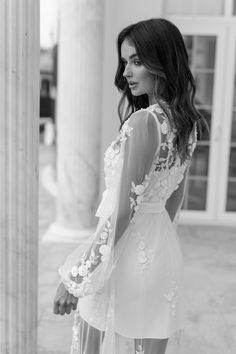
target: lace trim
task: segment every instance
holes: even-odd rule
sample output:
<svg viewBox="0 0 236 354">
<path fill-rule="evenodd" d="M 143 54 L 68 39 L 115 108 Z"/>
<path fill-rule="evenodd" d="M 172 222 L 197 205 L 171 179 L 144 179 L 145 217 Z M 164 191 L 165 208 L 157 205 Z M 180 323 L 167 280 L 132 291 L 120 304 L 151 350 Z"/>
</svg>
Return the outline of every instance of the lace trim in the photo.
<svg viewBox="0 0 236 354">
<path fill-rule="evenodd" d="M 159 158 L 156 164 L 155 172 L 162 172 L 170 168 L 175 165 L 175 161 L 179 161 L 180 166 L 180 162 L 178 158 L 178 153 L 177 148 L 174 143 L 176 139 L 177 135 L 177 129 L 173 126 L 171 127 L 169 119 L 158 104 L 154 104 L 146 109 L 153 112 L 159 113 L 161 117 L 158 118 L 160 125 L 161 134 L 164 136 L 161 140 L 161 151 L 167 151 L 167 155 Z M 188 149 L 190 157 L 186 159 L 183 164 L 187 166 L 191 161 L 191 157 L 196 146 L 197 138 L 197 128 L 195 123 L 193 132 L 190 136 L 189 140 Z M 162 118 L 162 122 L 160 122 L 160 118 Z"/>
<path fill-rule="evenodd" d="M 131 188 L 130 195 L 131 193 L 130 202 L 130 207 L 134 214 L 139 208 L 140 204 L 142 201 L 144 197 L 144 193 L 147 187 L 149 182 L 150 176 L 146 175 L 144 181 L 141 183 L 143 184 L 135 185 L 133 181 L 131 183 Z"/>
<path fill-rule="evenodd" d="M 126 120 L 123 125 L 119 136 L 120 137 L 120 141 L 124 141 L 127 140 L 128 136 L 130 136 L 131 132 L 133 129 L 133 127 L 130 127 L 128 123 L 128 120 Z"/>
<path fill-rule="evenodd" d="M 85 296 L 89 289 L 89 284 L 91 283 L 91 279 L 92 273 L 94 269 L 100 263 L 106 262 L 109 258 L 111 251 L 111 246 L 109 243 L 109 241 L 112 229 L 111 228 L 111 223 L 107 220 L 100 235 L 99 239 L 96 243 L 94 247 L 88 254 L 84 253 L 79 262 L 79 263 L 73 266 L 69 275 L 70 279 L 64 283 L 69 293 L 76 297 L 81 297 Z"/>
<path fill-rule="evenodd" d="M 106 151 L 104 157 L 104 168 L 105 182 L 106 188 L 110 188 L 115 182 L 116 184 L 116 178 L 113 177 L 116 175 L 116 168 L 117 162 L 118 162 L 122 144 L 125 142 L 130 135 L 133 128 L 128 125 L 128 121 L 126 121 L 123 125 L 121 130 L 116 140 L 111 143 L 111 144 Z"/>
<path fill-rule="evenodd" d="M 164 115 L 162 115 L 163 122 L 161 124 L 161 128 L 160 126 L 162 136 L 160 149 L 161 149 L 159 156 L 163 152 L 165 153 L 166 151 L 166 155 L 162 157 L 159 157 L 157 162 L 156 163 L 155 167 L 155 171 L 160 172 L 164 171 L 171 168 L 175 162 L 176 158 L 177 150 L 175 145 L 174 147 L 174 142 L 176 138 L 177 129 L 172 127 L 171 129 L 170 124 L 168 118 Z"/>
</svg>

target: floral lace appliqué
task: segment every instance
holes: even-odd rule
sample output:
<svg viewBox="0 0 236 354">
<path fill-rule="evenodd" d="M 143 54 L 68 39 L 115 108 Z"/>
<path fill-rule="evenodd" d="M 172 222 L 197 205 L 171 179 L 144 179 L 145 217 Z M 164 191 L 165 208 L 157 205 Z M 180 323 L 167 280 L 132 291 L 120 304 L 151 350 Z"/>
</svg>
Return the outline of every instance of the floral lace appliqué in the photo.
<svg viewBox="0 0 236 354">
<path fill-rule="evenodd" d="M 126 120 L 123 125 L 121 129 L 119 137 L 120 137 L 120 141 L 125 141 L 128 137 L 129 135 L 130 137 L 131 132 L 133 129 L 133 127 L 130 127 L 128 123 L 128 120 Z"/>
<path fill-rule="evenodd" d="M 146 270 L 149 267 L 153 260 L 154 256 L 154 250 L 150 249 L 147 249 L 146 245 L 144 241 L 145 240 L 141 240 L 137 241 L 137 246 L 138 250 L 137 255 L 137 260 L 138 262 L 141 266 L 141 270 L 142 272 Z"/>
<path fill-rule="evenodd" d="M 131 193 L 130 202 L 130 207 L 132 211 L 132 208 L 135 213 L 138 210 L 139 206 L 142 201 L 144 197 L 144 193 L 147 187 L 149 182 L 150 176 L 146 175 L 144 180 L 141 184 L 137 185 L 134 184 L 134 182 L 131 182 L 131 186 L 130 195 Z"/>
<path fill-rule="evenodd" d="M 195 149 L 197 142 L 197 137 L 198 133 L 197 132 L 197 128 L 196 123 L 194 127 L 193 135 L 191 135 L 190 140 L 188 145 L 188 149 L 190 154 L 191 157 L 193 153 L 193 152 Z"/>
<path fill-rule="evenodd" d="M 171 289 L 168 294 L 165 294 L 164 296 L 170 304 L 171 308 L 171 313 L 174 317 L 176 314 L 176 307 L 178 295 L 178 286 L 176 282 L 177 281 L 172 281 L 171 285 Z"/>
<path fill-rule="evenodd" d="M 92 271 L 99 263 L 107 261 L 110 255 L 111 247 L 109 243 L 109 239 L 111 234 L 112 229 L 111 228 L 111 224 L 109 220 L 107 220 L 100 235 L 99 239 L 89 254 L 84 253 L 80 260 L 80 262 L 72 267 L 71 272 L 72 277 L 66 285 L 68 292 L 76 297 L 80 297 L 86 295 L 86 291 L 89 286 L 91 282 Z"/>
<path fill-rule="evenodd" d="M 104 165 L 105 183 L 107 188 L 111 187 L 114 183 L 115 185 L 117 180 L 116 175 L 117 169 L 119 165 L 119 158 L 122 147 L 124 143 L 130 135 L 133 128 L 129 126 L 128 121 L 127 119 L 123 125 L 121 130 L 118 136 L 117 137 L 111 144 L 106 151 L 104 155 Z"/>
<path fill-rule="evenodd" d="M 173 166 L 174 160 L 175 162 L 176 148 L 174 142 L 176 139 L 176 135 L 177 131 L 174 127 L 170 129 L 168 121 L 169 120 L 165 117 L 161 117 L 163 118 L 163 122 L 161 124 L 161 131 L 162 135 L 167 137 L 162 138 L 161 145 L 161 150 L 160 155 L 161 155 L 156 163 L 155 170 L 155 171 L 160 172 L 164 171 L 168 169 Z"/>
<path fill-rule="evenodd" d="M 116 158 L 116 157 L 119 153 L 120 152 L 120 148 L 118 144 L 114 141 L 111 145 L 107 150 L 105 156 L 105 164 L 108 166 L 110 166 L 113 159 Z"/>
<path fill-rule="evenodd" d="M 105 184 L 107 188 L 111 187 L 115 182 L 116 166 L 118 161 L 120 150 L 120 146 L 118 142 L 114 141 L 105 152 L 104 161 L 104 168 L 105 180 Z"/>
<path fill-rule="evenodd" d="M 165 136 L 168 132 L 168 126 L 165 120 L 161 125 L 161 130 L 162 134 L 165 134 Z"/>
</svg>

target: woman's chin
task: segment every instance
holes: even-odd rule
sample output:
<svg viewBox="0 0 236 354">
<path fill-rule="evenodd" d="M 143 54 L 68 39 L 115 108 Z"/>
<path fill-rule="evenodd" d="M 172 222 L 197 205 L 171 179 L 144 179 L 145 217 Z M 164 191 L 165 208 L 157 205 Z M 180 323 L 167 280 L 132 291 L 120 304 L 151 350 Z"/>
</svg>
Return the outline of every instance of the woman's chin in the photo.
<svg viewBox="0 0 236 354">
<path fill-rule="evenodd" d="M 144 93 L 137 92 L 136 93 L 134 89 L 132 92 L 131 90 L 131 94 L 134 96 L 140 96 Z"/>
</svg>

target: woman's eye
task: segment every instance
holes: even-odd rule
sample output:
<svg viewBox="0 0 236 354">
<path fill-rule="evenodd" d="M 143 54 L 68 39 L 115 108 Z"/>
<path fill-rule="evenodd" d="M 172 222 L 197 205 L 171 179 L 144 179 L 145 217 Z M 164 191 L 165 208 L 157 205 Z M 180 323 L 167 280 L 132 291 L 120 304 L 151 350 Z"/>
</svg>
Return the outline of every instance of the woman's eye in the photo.
<svg viewBox="0 0 236 354">
<path fill-rule="evenodd" d="M 138 59 L 136 59 L 133 61 L 134 65 L 138 66 L 142 65 L 142 62 Z M 127 65 L 127 61 L 123 60 L 122 61 L 123 65 L 126 66 Z"/>
</svg>

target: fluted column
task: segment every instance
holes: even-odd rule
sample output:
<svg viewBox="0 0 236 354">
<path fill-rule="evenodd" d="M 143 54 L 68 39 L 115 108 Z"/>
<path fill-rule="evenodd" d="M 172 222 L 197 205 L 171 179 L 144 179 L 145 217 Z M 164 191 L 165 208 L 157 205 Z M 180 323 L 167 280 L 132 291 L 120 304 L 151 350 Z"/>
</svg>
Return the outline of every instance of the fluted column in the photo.
<svg viewBox="0 0 236 354">
<path fill-rule="evenodd" d="M 78 241 L 90 234 L 93 230 L 96 220 L 94 216 L 98 202 L 99 188 L 100 162 L 101 109 L 102 91 L 102 71 L 103 15 L 104 7 L 103 0 L 61 0 L 60 5 L 59 40 L 58 74 L 57 143 L 57 213 L 56 221 L 51 227 L 43 239 L 63 241 Z"/>
<path fill-rule="evenodd" d="M 37 329 L 37 271 L 38 237 L 38 137 L 39 101 L 39 0 L 6 0 L 0 2 L 0 353 L 19 354 L 29 354 L 36 353 Z"/>
</svg>

